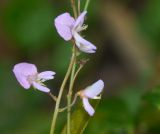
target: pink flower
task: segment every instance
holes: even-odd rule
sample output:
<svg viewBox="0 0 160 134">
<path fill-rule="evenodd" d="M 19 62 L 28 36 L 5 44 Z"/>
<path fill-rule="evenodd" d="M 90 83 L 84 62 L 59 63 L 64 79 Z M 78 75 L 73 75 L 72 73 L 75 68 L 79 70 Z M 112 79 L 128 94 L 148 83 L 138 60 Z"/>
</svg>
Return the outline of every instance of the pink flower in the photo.
<svg viewBox="0 0 160 134">
<path fill-rule="evenodd" d="M 29 89 L 32 86 L 37 89 L 43 92 L 50 92 L 50 89 L 46 87 L 43 83 L 44 82 L 47 80 L 53 79 L 55 74 L 55 72 L 51 71 L 46 71 L 39 73 L 38 74 L 37 69 L 35 65 L 34 64 L 26 63 L 20 63 L 15 65 L 13 71 L 17 79 L 21 86 L 25 88 L 25 89 Z"/>
<path fill-rule="evenodd" d="M 82 51 L 86 53 L 95 53 L 96 49 L 96 46 L 95 46 L 90 42 L 81 37 L 79 33 L 80 32 L 86 29 L 88 27 L 84 25 L 83 26 L 85 15 L 86 17 L 87 11 L 85 11 L 80 14 L 80 15 L 76 20 L 72 17 L 71 17 L 69 13 L 64 13 L 62 14 L 57 17 L 56 16 L 55 22 L 55 26 L 57 30 L 57 31 L 62 38 L 67 41 L 71 40 L 73 37 L 75 40 L 76 46 Z"/>
<path fill-rule="evenodd" d="M 79 91 L 78 94 L 82 99 L 84 108 L 88 113 L 90 116 L 94 116 L 92 115 L 96 112 L 95 111 L 91 105 L 90 104 L 88 100 L 89 99 L 100 99 L 100 96 L 96 96 L 99 95 L 101 93 L 104 87 L 104 82 L 101 80 L 99 80 L 93 84 L 92 85 L 88 87 L 83 90 Z"/>
</svg>

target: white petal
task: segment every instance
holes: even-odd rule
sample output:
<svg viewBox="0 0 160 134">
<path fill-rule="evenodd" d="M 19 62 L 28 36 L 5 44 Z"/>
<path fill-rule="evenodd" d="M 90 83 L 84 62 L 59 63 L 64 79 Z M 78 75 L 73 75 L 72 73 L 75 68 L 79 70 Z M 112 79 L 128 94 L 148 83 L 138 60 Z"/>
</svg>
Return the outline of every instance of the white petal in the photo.
<svg viewBox="0 0 160 134">
<path fill-rule="evenodd" d="M 43 86 L 40 84 L 36 82 L 31 83 L 34 85 L 32 86 L 39 90 L 43 92 L 50 92 L 50 89 L 44 86 Z"/>
<path fill-rule="evenodd" d="M 95 111 L 91 105 L 90 104 L 87 98 L 84 98 L 82 99 L 84 108 L 88 113 L 90 116 L 94 116 L 92 115 L 96 112 Z"/>
<path fill-rule="evenodd" d="M 78 33 L 74 32 L 74 36 L 76 43 L 77 47 L 82 51 L 86 53 L 95 53 L 97 48 L 95 47 L 97 46 L 95 46 L 90 42 L 81 37 Z"/>
<path fill-rule="evenodd" d="M 45 71 L 38 74 L 38 79 L 42 80 L 43 82 L 47 80 L 53 79 L 55 77 L 53 75 L 57 74 L 56 73 L 52 71 Z"/>
<path fill-rule="evenodd" d="M 82 91 L 85 96 L 89 98 L 93 98 L 94 100 L 94 96 L 95 97 L 101 93 L 104 87 L 104 82 L 101 80 L 99 80 L 93 84 Z"/>
<path fill-rule="evenodd" d="M 74 29 L 79 26 L 82 26 L 84 22 L 84 19 L 87 13 L 87 11 L 83 11 L 85 12 L 82 12 L 76 20 L 76 21 L 73 28 Z"/>
</svg>

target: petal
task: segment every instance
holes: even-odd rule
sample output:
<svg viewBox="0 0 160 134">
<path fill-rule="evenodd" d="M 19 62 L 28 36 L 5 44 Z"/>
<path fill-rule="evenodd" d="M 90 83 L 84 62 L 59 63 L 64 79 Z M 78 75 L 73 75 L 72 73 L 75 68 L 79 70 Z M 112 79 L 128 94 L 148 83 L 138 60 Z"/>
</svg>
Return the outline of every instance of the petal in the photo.
<svg viewBox="0 0 160 134">
<path fill-rule="evenodd" d="M 86 16 L 87 12 L 88 11 L 83 11 L 85 12 L 82 12 L 78 18 L 77 18 L 73 28 L 75 29 L 76 27 L 81 26 L 83 25 L 85 16 Z"/>
<path fill-rule="evenodd" d="M 31 84 L 28 82 L 26 77 L 18 74 L 16 73 L 15 75 L 17 80 L 23 88 L 28 89 L 30 88 Z"/>
<path fill-rule="evenodd" d="M 72 17 L 71 17 L 69 13 L 64 13 L 55 18 L 55 26 L 57 30 L 57 31 L 62 38 L 67 41 L 70 40 L 71 40 L 72 36 L 72 35 L 71 31 L 75 22 L 74 18 Z"/>
<path fill-rule="evenodd" d="M 37 69 L 35 65 L 34 64 L 26 63 L 18 63 L 20 64 L 16 64 L 14 67 L 13 71 L 15 74 L 19 74 L 20 76 L 20 74 L 24 76 L 33 75 L 35 75 L 37 73 Z"/>
<path fill-rule="evenodd" d="M 84 98 L 82 99 L 84 108 L 88 113 L 90 116 L 94 116 L 92 115 L 96 112 L 95 111 L 91 105 L 90 104 L 87 98 Z"/>
<path fill-rule="evenodd" d="M 26 89 L 30 88 L 31 85 L 27 79 L 29 75 L 35 75 L 37 73 L 37 69 L 35 65 L 34 64 L 26 63 L 18 63 L 20 64 L 16 64 L 13 69 L 13 71 L 18 81 L 21 85 L 22 86 Z"/>
<path fill-rule="evenodd" d="M 77 47 L 82 51 L 86 53 L 95 53 L 97 48 L 95 47 L 97 46 L 95 46 L 90 42 L 81 37 L 78 33 L 75 32 L 74 35 L 74 39 L 75 37 Z"/>
<path fill-rule="evenodd" d="M 34 85 L 32 86 L 39 90 L 43 92 L 50 92 L 50 89 L 44 86 L 43 86 L 40 84 L 36 82 L 31 83 Z"/>
<path fill-rule="evenodd" d="M 52 71 L 45 71 L 38 74 L 38 79 L 42 80 L 41 79 L 43 80 L 43 82 L 47 80 L 53 79 L 55 77 L 53 75 L 57 74 L 56 73 Z"/>
<path fill-rule="evenodd" d="M 102 91 L 104 87 L 104 82 L 101 80 L 99 80 L 93 84 L 82 91 L 85 96 L 89 98 L 93 98 L 100 94 Z"/>
</svg>

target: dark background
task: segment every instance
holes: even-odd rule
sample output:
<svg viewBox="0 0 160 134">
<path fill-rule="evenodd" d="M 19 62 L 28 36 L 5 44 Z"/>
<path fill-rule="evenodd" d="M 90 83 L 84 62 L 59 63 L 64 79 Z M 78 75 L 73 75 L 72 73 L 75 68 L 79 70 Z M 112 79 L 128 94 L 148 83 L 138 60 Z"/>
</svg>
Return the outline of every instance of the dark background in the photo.
<svg viewBox="0 0 160 134">
<path fill-rule="evenodd" d="M 97 52 L 91 55 L 83 54 L 83 56 L 90 59 L 81 72 L 75 86 L 75 90 L 81 89 L 91 84 L 100 78 L 104 80 L 105 86 L 103 95 L 95 116 L 91 121 L 85 132 L 87 134 L 160 134 L 160 93 L 159 89 L 160 79 L 160 6 L 160 0 L 91 0 L 89 7 L 87 21 L 84 23 L 88 24 L 88 29 L 84 32 L 85 38 L 94 43 L 98 48 Z M 71 54 L 71 46 L 69 42 L 65 42 L 57 33 L 53 23 L 55 17 L 64 12 L 68 12 L 73 13 L 69 1 L 65 0 L 1 0 L 0 3 L 0 134 L 45 134 L 49 133 L 52 116 L 54 108 L 54 104 L 49 96 L 41 92 L 32 89 L 28 90 L 23 89 L 16 80 L 12 72 L 13 66 L 20 62 L 28 62 L 36 64 L 40 72 L 47 70 L 52 70 L 56 72 L 55 80 L 47 82 L 48 87 L 51 88 L 53 93 L 57 95 L 59 87 L 62 81 L 68 65 Z M 60 115 L 57 132 L 59 133 L 66 121 L 65 113 Z M 65 105 L 66 98 L 62 101 Z M 86 0 L 82 0 L 83 6 Z"/>
</svg>

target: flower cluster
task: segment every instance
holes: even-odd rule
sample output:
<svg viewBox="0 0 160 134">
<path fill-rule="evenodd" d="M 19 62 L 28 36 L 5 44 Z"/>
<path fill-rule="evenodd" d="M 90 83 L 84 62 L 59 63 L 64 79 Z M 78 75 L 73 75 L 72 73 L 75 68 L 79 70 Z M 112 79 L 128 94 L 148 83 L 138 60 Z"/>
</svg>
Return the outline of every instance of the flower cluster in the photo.
<svg viewBox="0 0 160 134">
<path fill-rule="evenodd" d="M 74 40 L 74 42 L 78 49 L 83 52 L 88 53 L 95 53 L 97 48 L 90 42 L 83 38 L 80 34 L 80 32 L 86 29 L 87 27 L 84 23 L 85 17 L 87 13 L 87 11 L 85 11 L 80 14 L 78 18 L 74 19 L 75 18 L 71 17 L 69 13 L 64 13 L 55 18 L 55 26 L 59 34 L 65 41 Z M 14 66 L 13 71 L 17 80 L 23 88 L 28 89 L 32 86 L 36 89 L 43 92 L 50 93 L 51 93 L 49 88 L 42 82 L 44 82 L 48 80 L 54 79 L 55 72 L 51 71 L 46 71 L 39 73 L 38 74 L 37 68 L 34 64 L 26 63 L 19 63 Z M 84 108 L 89 115 L 92 117 L 95 111 L 91 105 L 90 104 L 88 99 L 100 99 L 100 96 L 98 96 L 102 91 L 104 87 L 104 83 L 102 80 L 98 80 L 98 81 L 94 83 L 90 86 L 84 89 L 85 90 L 78 91 L 77 95 L 79 95 L 82 100 Z"/>
</svg>

